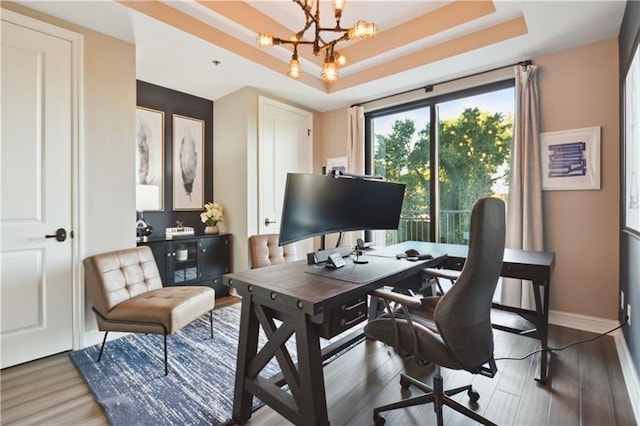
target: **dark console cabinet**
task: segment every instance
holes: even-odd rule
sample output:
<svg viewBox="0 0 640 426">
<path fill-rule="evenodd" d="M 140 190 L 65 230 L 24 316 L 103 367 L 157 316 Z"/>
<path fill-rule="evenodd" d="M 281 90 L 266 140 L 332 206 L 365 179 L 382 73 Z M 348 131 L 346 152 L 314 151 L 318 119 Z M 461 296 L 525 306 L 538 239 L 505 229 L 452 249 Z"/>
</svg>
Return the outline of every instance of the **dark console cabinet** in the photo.
<svg viewBox="0 0 640 426">
<path fill-rule="evenodd" d="M 222 275 L 231 272 L 230 241 L 231 234 L 219 234 L 215 235 L 189 236 L 185 237 L 175 237 L 171 239 L 157 238 L 152 238 L 147 241 L 138 242 L 137 245 L 146 245 L 151 248 L 165 286 L 190 285 L 206 285 L 216 289 L 216 297 L 228 295 L 228 287 L 224 286 L 222 280 Z"/>
</svg>

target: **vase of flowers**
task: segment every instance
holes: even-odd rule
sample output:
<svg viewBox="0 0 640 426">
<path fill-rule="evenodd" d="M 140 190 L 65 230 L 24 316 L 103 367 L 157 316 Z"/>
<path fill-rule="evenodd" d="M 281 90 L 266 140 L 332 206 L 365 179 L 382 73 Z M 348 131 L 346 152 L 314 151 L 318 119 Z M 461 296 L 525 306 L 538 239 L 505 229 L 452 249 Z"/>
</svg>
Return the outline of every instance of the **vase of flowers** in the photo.
<svg viewBox="0 0 640 426">
<path fill-rule="evenodd" d="M 223 221 L 224 215 L 222 206 L 215 202 L 205 203 L 205 209 L 200 215 L 201 221 L 206 225 L 205 230 L 205 234 L 218 234 L 219 232 L 218 223 Z"/>
</svg>

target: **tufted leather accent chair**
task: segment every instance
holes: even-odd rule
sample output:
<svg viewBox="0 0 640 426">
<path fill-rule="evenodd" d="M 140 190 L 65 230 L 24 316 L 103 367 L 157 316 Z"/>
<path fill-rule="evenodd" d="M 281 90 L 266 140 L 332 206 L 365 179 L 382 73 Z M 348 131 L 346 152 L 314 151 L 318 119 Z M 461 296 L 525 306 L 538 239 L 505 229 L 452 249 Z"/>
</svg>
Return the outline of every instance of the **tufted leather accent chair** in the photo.
<svg viewBox="0 0 640 426">
<path fill-rule="evenodd" d="M 251 268 L 254 269 L 266 266 L 296 261 L 300 259 L 298 254 L 294 245 L 286 245 L 282 247 L 278 246 L 279 234 L 265 234 L 261 235 L 254 235 L 249 238 L 250 251 L 251 255 Z"/>
<path fill-rule="evenodd" d="M 204 286 L 163 287 L 157 266 L 150 248 L 146 246 L 133 248 L 95 255 L 84 260 L 85 276 L 85 285 L 92 301 L 92 308 L 95 312 L 99 330 L 106 331 L 98 359 L 100 360 L 109 331 L 164 334 L 165 376 L 168 372 L 166 336 L 182 328 L 209 311 L 211 332 L 213 338 L 212 312 L 215 302 L 215 294 L 214 289 Z"/>
</svg>

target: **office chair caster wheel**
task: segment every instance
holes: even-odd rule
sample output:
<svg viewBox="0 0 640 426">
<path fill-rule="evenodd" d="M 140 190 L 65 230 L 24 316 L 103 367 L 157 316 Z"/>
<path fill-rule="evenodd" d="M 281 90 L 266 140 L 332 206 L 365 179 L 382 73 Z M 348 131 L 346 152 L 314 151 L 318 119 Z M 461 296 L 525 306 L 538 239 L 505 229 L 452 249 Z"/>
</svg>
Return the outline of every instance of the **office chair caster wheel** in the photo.
<svg viewBox="0 0 640 426">
<path fill-rule="evenodd" d="M 402 375 L 400 379 L 400 384 L 402 388 L 406 390 L 407 389 L 410 387 L 411 383 L 406 377 Z"/>
<path fill-rule="evenodd" d="M 471 402 L 476 402 L 479 400 L 480 396 L 480 394 L 476 391 L 472 389 L 469 389 L 467 393 L 469 398 Z"/>
<path fill-rule="evenodd" d="M 386 422 L 385 418 L 380 415 L 381 414 L 376 413 L 373 415 L 373 419 L 375 426 L 383 426 Z"/>
</svg>

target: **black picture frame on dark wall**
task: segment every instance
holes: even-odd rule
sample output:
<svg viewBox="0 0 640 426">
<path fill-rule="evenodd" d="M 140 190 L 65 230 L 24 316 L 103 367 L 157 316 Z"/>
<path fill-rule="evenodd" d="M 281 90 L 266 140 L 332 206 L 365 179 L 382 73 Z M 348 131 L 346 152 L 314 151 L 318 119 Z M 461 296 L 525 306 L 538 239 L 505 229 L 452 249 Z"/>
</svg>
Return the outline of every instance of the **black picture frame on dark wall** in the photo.
<svg viewBox="0 0 640 426">
<path fill-rule="evenodd" d="M 623 95 L 624 150 L 623 201 L 624 230 L 633 235 L 640 237 L 640 46 L 637 45 L 628 68 L 625 73 Z"/>
</svg>

